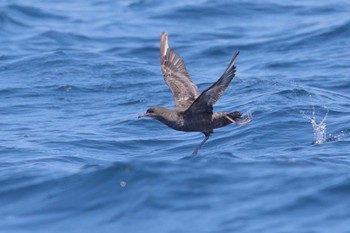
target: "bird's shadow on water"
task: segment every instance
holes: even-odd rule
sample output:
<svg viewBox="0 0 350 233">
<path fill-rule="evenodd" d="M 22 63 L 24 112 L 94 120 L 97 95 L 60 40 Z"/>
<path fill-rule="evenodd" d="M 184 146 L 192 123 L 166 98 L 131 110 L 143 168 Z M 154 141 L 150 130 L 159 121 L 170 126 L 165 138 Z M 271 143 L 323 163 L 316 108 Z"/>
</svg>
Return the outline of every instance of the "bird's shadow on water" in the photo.
<svg viewBox="0 0 350 233">
<path fill-rule="evenodd" d="M 251 160 L 249 157 L 245 158 L 243 158 L 234 154 L 230 152 L 211 152 L 201 151 L 196 155 L 194 155 L 190 153 L 189 154 L 179 158 L 178 160 L 181 161 L 201 161 L 205 162 L 210 161 L 222 161 L 237 162 L 245 160 Z"/>
</svg>

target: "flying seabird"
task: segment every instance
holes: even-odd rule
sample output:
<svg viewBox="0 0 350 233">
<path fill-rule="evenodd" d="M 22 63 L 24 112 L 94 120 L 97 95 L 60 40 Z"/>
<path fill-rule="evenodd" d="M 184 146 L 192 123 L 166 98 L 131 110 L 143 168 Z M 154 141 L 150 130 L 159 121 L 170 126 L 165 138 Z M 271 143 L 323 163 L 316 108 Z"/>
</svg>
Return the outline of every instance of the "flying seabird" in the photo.
<svg viewBox="0 0 350 233">
<path fill-rule="evenodd" d="M 213 112 L 213 106 L 223 93 L 228 86 L 235 75 L 236 67 L 234 64 L 240 51 L 235 53 L 227 68 L 221 77 L 211 86 L 199 95 L 197 86 L 192 81 L 181 58 L 173 49 L 169 48 L 168 41 L 168 35 L 164 31 L 161 36 L 160 53 L 161 68 L 165 81 L 173 94 L 175 101 L 175 109 L 171 110 L 160 106 L 154 106 L 149 108 L 145 114 L 139 116 L 139 118 L 146 117 L 151 117 L 161 122 L 171 128 L 179 131 L 192 132 L 202 132 L 205 136 L 204 140 L 194 149 L 193 154 L 196 155 L 203 144 L 208 140 L 209 136 L 213 133 L 213 129 L 223 127 L 232 123 L 240 125 L 251 121 L 251 117 L 241 119 L 242 114 L 237 111 L 231 113 L 221 112 Z"/>
</svg>

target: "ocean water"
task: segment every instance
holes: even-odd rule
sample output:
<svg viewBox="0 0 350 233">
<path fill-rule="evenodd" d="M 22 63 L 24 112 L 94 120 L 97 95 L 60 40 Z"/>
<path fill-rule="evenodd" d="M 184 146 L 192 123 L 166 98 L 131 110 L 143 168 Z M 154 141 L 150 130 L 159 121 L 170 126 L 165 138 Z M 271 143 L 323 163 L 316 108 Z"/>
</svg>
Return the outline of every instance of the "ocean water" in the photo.
<svg viewBox="0 0 350 233">
<path fill-rule="evenodd" d="M 350 2 L 345 0 L 267 1 L 186 1 L 133 0 L 117 1 L 93 0 L 59 1 L 37 0 L 2 0 L 0 6 L 0 232 L 163 232 L 210 232 L 309 233 L 350 232 Z M 157 105 L 173 108 L 173 98 L 162 77 L 159 64 L 159 42 L 162 31 L 168 31 L 170 45 L 181 55 L 194 82 L 202 92 L 220 77 L 235 51 L 240 50 L 236 76 L 225 93 L 215 106 L 214 111 L 241 111 L 244 115 L 252 114 L 253 122 L 240 126 L 232 125 L 216 130 L 200 151 L 198 157 L 190 154 L 203 137 L 202 133 L 187 133 L 175 131 L 154 120 L 136 118 L 150 106 Z"/>
</svg>

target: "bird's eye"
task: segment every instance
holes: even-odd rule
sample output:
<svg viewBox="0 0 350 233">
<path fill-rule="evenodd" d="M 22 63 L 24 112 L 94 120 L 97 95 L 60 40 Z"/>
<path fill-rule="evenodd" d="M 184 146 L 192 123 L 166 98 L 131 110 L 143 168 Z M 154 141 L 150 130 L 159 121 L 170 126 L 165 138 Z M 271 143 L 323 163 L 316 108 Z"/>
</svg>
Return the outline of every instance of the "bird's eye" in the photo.
<svg viewBox="0 0 350 233">
<path fill-rule="evenodd" d="M 153 109 L 149 109 L 148 108 L 147 113 L 154 113 Z"/>
</svg>

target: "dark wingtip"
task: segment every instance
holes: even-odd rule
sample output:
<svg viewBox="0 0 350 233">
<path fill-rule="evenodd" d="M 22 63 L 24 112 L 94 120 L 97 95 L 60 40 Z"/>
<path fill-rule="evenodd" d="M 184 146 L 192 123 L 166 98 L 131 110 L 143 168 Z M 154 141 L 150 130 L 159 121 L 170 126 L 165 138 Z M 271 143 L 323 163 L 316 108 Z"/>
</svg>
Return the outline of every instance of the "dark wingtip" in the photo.
<svg viewBox="0 0 350 233">
<path fill-rule="evenodd" d="M 230 62 L 234 64 L 237 59 L 238 56 L 240 52 L 240 50 L 237 50 L 233 57 L 232 62 Z"/>
<path fill-rule="evenodd" d="M 234 72 L 235 70 L 235 61 L 236 61 L 238 56 L 240 52 L 240 50 L 239 50 L 237 51 L 236 51 L 227 68 L 224 73 L 225 74 L 230 72 Z"/>
</svg>

